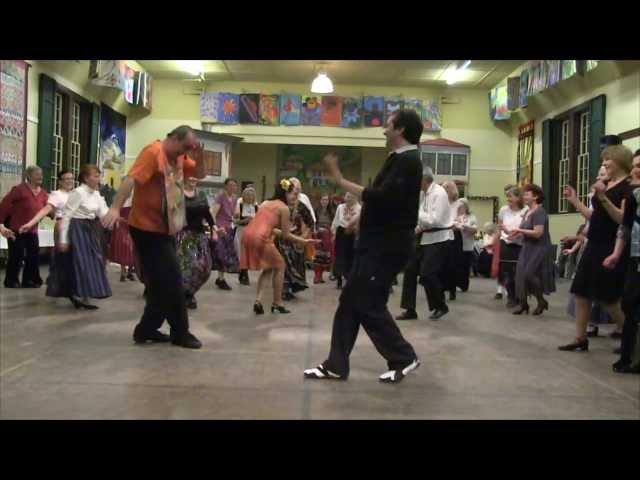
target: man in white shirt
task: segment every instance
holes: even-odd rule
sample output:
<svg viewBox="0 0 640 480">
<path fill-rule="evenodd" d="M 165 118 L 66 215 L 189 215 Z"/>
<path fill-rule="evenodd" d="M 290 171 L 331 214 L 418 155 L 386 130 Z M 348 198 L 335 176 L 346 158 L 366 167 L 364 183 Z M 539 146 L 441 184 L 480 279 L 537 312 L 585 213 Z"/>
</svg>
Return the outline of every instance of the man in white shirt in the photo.
<svg viewBox="0 0 640 480">
<path fill-rule="evenodd" d="M 424 286 L 430 311 L 434 312 L 429 318 L 433 320 L 438 320 L 449 311 L 445 300 L 443 280 L 444 269 L 448 266 L 449 248 L 449 242 L 451 238 L 451 229 L 453 225 L 448 194 L 444 188 L 432 181 L 427 190 L 419 210 L 418 224 L 416 228 L 416 233 L 421 233 L 420 247 L 422 251 L 420 270 L 420 283 Z"/>
</svg>

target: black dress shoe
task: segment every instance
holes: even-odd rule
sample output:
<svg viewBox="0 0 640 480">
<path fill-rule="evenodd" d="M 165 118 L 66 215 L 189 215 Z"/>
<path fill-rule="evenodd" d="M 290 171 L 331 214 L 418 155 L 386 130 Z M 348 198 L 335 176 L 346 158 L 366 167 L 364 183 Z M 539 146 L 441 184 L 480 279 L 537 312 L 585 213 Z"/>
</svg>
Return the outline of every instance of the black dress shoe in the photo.
<svg viewBox="0 0 640 480">
<path fill-rule="evenodd" d="M 133 337 L 135 344 L 154 343 L 166 343 L 170 341 L 170 336 L 156 330 L 149 333 L 144 334 L 134 331 Z"/>
<path fill-rule="evenodd" d="M 191 297 L 186 299 L 186 307 L 189 309 L 197 309 L 197 306 L 198 308 L 197 302 L 194 297 Z"/>
<path fill-rule="evenodd" d="M 10 283 L 5 282 L 4 285 L 5 288 L 21 288 L 20 283 L 16 282 Z"/>
<path fill-rule="evenodd" d="M 194 349 L 199 349 L 202 347 L 202 343 L 191 333 L 188 333 L 183 336 L 179 338 L 171 338 L 171 344 L 185 348 Z"/>
<path fill-rule="evenodd" d="M 450 292 L 449 299 L 451 301 L 455 301 L 457 297 L 456 294 L 456 292 Z"/>
<path fill-rule="evenodd" d="M 221 290 L 231 290 L 231 288 L 224 279 L 217 279 L 215 283 Z"/>
<path fill-rule="evenodd" d="M 406 311 L 396 317 L 396 320 L 414 320 L 418 319 L 417 312 L 413 310 L 406 310 Z"/>
<path fill-rule="evenodd" d="M 496 293 L 494 297 L 495 300 L 501 300 L 503 297 L 504 296 L 500 293 Z"/>
<path fill-rule="evenodd" d="M 617 373 L 627 373 L 640 374 L 640 366 L 637 366 L 633 367 L 629 364 L 623 364 L 619 362 L 617 362 L 613 364 L 613 371 Z"/>
<path fill-rule="evenodd" d="M 584 340 L 576 342 L 561 346 L 558 347 L 558 350 L 563 351 L 574 351 L 578 350 L 583 351 L 588 351 L 589 347 L 589 342 L 587 338 L 584 339 Z"/>
<path fill-rule="evenodd" d="M 436 309 L 436 310 L 429 318 L 432 320 L 437 320 L 449 312 L 448 306 L 443 309 Z"/>
</svg>

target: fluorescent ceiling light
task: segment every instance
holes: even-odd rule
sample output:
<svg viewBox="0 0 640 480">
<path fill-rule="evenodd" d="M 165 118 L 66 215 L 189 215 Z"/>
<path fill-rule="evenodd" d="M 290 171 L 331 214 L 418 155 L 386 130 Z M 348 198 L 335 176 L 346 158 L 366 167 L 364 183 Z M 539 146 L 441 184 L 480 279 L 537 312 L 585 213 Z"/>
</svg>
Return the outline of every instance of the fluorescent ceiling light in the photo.
<svg viewBox="0 0 640 480">
<path fill-rule="evenodd" d="M 202 61 L 196 60 L 177 60 L 176 63 L 179 68 L 184 71 L 192 75 L 197 76 L 204 72 Z"/>
<path fill-rule="evenodd" d="M 446 72 L 444 77 L 446 81 L 447 85 L 451 85 L 459 81 L 462 76 L 462 74 L 469 66 L 471 62 L 470 60 L 466 60 L 460 65 L 456 67 L 450 69 Z"/>
<path fill-rule="evenodd" d="M 320 94 L 331 93 L 335 90 L 332 82 L 325 72 L 320 72 L 313 81 L 311 85 L 311 92 Z"/>
</svg>

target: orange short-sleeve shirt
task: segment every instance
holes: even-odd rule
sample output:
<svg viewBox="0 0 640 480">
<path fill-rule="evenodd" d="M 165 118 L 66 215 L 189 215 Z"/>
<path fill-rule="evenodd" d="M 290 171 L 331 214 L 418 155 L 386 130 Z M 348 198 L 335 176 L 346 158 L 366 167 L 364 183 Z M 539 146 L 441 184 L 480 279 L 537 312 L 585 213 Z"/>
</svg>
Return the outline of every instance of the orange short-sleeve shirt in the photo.
<svg viewBox="0 0 640 480">
<path fill-rule="evenodd" d="M 135 228 L 146 231 L 164 234 L 168 234 L 167 218 L 166 220 L 161 209 L 164 189 L 164 166 L 167 160 L 162 147 L 162 142 L 158 140 L 147 146 L 141 151 L 127 175 L 135 180 L 135 190 L 128 222 Z M 196 170 L 196 162 L 185 155 L 177 159 L 183 166 L 183 177 L 186 178 L 195 176 Z"/>
</svg>

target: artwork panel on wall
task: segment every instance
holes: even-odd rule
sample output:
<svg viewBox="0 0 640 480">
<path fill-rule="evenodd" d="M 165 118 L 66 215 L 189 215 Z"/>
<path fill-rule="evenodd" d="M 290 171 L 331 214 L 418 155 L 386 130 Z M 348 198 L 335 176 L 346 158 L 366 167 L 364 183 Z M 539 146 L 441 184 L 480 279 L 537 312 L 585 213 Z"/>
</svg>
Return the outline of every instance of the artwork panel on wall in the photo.
<svg viewBox="0 0 640 480">
<path fill-rule="evenodd" d="M 565 80 L 571 77 L 577 73 L 577 60 L 561 60 L 561 80 Z"/>
<path fill-rule="evenodd" d="M 219 100 L 219 96 L 218 92 L 203 92 L 200 97 L 200 116 L 201 122 L 206 123 L 218 123 Z"/>
<path fill-rule="evenodd" d="M 440 106 L 438 100 L 433 99 L 423 101 L 422 119 L 424 131 L 433 132 L 439 132 L 442 128 L 442 118 Z"/>
<path fill-rule="evenodd" d="M 111 187 L 117 190 L 125 173 L 126 131 L 126 117 L 112 109 L 107 105 L 101 102 L 100 115 L 100 129 L 99 136 L 100 140 L 99 153 L 99 167 L 102 171 L 102 183 Z"/>
<path fill-rule="evenodd" d="M 21 183 L 25 160 L 27 128 L 26 122 L 27 118 L 26 110 L 28 79 L 28 64 L 22 60 L 0 60 L 0 199 L 15 185 Z"/>
<path fill-rule="evenodd" d="M 361 128 L 363 123 L 363 118 L 362 97 L 346 97 L 343 99 L 342 120 L 342 127 L 349 128 Z"/>
<path fill-rule="evenodd" d="M 260 94 L 239 94 L 239 124 L 258 124 L 259 118 L 259 110 Z"/>
<path fill-rule="evenodd" d="M 521 108 L 526 108 L 528 104 L 528 97 L 529 75 L 529 71 L 526 67 L 520 74 L 520 83 L 519 106 Z"/>
<path fill-rule="evenodd" d="M 301 108 L 301 98 L 299 95 L 289 94 L 282 94 L 280 97 L 280 125 L 295 126 L 300 124 Z"/>
<path fill-rule="evenodd" d="M 379 127 L 383 126 L 384 118 L 384 107 L 385 101 L 383 96 L 366 96 L 363 98 L 364 120 L 365 127 Z"/>
<path fill-rule="evenodd" d="M 302 99 L 300 121 L 300 125 L 319 126 L 321 123 L 321 104 L 322 100 L 320 96 L 311 94 L 303 96 Z"/>
<path fill-rule="evenodd" d="M 506 85 L 502 85 L 495 88 L 495 96 L 492 95 L 492 100 L 494 101 L 495 109 L 495 120 L 506 120 L 511 117 L 511 113 L 508 107 L 508 94 Z"/>
<path fill-rule="evenodd" d="M 507 79 L 508 101 L 508 109 L 511 111 L 517 110 L 519 107 L 520 85 L 520 77 L 512 77 Z"/>
<path fill-rule="evenodd" d="M 397 98 L 385 98 L 384 107 L 385 114 L 384 121 L 386 122 L 390 115 L 404 107 L 404 100 Z"/>
<path fill-rule="evenodd" d="M 224 92 L 219 92 L 218 113 L 218 123 L 223 124 L 238 124 L 239 104 L 239 95 L 234 93 Z"/>
<path fill-rule="evenodd" d="M 260 94 L 259 121 L 260 125 L 275 126 L 279 125 L 279 95 L 270 95 Z"/>
<path fill-rule="evenodd" d="M 546 60 L 547 68 L 547 76 L 548 74 L 547 85 L 550 87 L 556 84 L 560 81 L 561 73 L 561 60 Z"/>
<path fill-rule="evenodd" d="M 343 97 L 337 96 L 323 96 L 321 107 L 321 125 L 326 126 L 338 127 L 341 125 L 342 117 L 342 113 Z"/>
<path fill-rule="evenodd" d="M 91 60 L 89 68 L 89 78 L 92 84 L 106 87 L 115 88 L 124 91 L 126 87 L 126 63 L 122 60 Z"/>
</svg>

